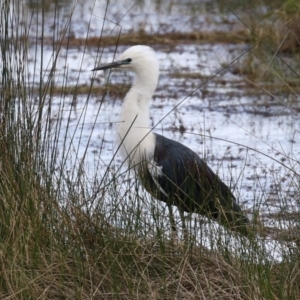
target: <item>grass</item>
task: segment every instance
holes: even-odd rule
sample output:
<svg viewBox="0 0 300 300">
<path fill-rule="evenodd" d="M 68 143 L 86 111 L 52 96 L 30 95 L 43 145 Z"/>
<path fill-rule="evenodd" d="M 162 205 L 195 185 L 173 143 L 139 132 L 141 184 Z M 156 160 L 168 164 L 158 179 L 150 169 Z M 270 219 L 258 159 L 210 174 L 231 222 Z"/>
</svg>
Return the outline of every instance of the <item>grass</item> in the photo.
<svg viewBox="0 0 300 300">
<path fill-rule="evenodd" d="M 256 225 L 260 237 L 254 236 L 248 241 L 239 238 L 234 239 L 212 224 L 212 233 L 205 224 L 209 221 L 192 216 L 189 242 L 170 237 L 168 218 L 165 208 L 156 201 L 148 201 L 145 192 L 139 188 L 136 180 L 128 180 L 129 175 L 121 176 L 112 165 L 103 170 L 102 151 L 94 155 L 94 169 L 88 169 L 85 163 L 89 146 L 88 141 L 85 154 L 79 153 L 71 125 L 72 111 L 70 107 L 70 96 L 74 102 L 77 94 L 85 93 L 89 104 L 92 93 L 103 93 L 103 87 L 77 84 L 71 87 L 65 80 L 62 85 L 58 80 L 67 76 L 67 67 L 62 75 L 56 70 L 59 53 L 64 48 L 71 50 L 72 40 L 60 35 L 60 28 L 54 28 L 52 44 L 52 64 L 45 70 L 35 63 L 35 70 L 28 69 L 27 59 L 30 48 L 25 39 L 17 37 L 28 37 L 35 13 L 44 19 L 47 12 L 44 6 L 33 7 L 31 12 L 24 9 L 23 3 L 6 0 L 1 3 L 0 22 L 2 37 L 1 42 L 0 147 L 0 299 L 300 299 L 299 190 L 299 175 L 295 172 L 299 161 L 290 155 L 283 164 L 289 175 L 284 179 L 289 182 L 290 192 L 280 187 L 281 179 L 274 176 L 274 190 L 266 201 L 277 204 L 280 208 L 268 216 L 258 213 Z M 278 251 L 282 258 L 280 262 L 270 260 L 264 246 L 271 238 L 280 241 Z M 239 70 L 251 83 L 259 86 L 264 80 L 257 75 L 250 76 L 254 69 L 247 72 Z M 263 187 L 254 196 L 254 206 L 258 208 L 266 195 Z M 120 97 L 124 90 L 118 90 L 113 86 L 106 86 L 105 91 Z M 282 78 L 278 73 L 291 71 L 286 65 L 278 63 L 277 80 Z M 34 43 L 42 48 L 48 43 L 49 39 L 45 43 L 38 32 Z M 35 50 L 34 59 L 41 62 L 45 59 L 43 51 Z M 55 113 L 52 106 L 58 96 L 61 109 Z M 173 37 L 160 37 L 155 43 L 167 43 Z M 193 32 L 185 38 L 178 33 L 178 39 L 185 43 L 189 37 L 194 38 Z M 32 71 L 37 73 L 38 81 L 32 80 L 29 75 Z M 66 21 L 65 32 L 69 29 L 72 13 Z M 294 214 L 289 213 L 288 206 L 294 204 Z M 279 99 L 281 91 L 273 91 Z M 284 78 L 283 83 L 289 85 L 288 79 Z M 80 121 L 75 129 L 80 132 Z M 59 15 L 56 9 L 54 22 Z M 78 118 L 84 118 L 85 110 Z M 20 14 L 11 14 L 12 9 Z M 199 242 L 202 237 L 206 244 Z M 89 46 L 89 38 L 84 45 Z M 102 113 L 101 103 L 98 113 Z M 251 43 L 250 39 L 244 42 Z"/>
<path fill-rule="evenodd" d="M 247 31 L 239 30 L 232 32 L 228 33 L 224 36 L 224 32 L 220 31 L 210 32 L 202 32 L 194 31 L 187 33 L 174 32 L 170 33 L 158 34 L 154 34 L 148 33 L 144 30 L 140 30 L 139 32 L 127 34 L 122 35 L 121 37 L 117 36 L 111 36 L 101 37 L 101 39 L 97 37 L 91 37 L 84 40 L 87 45 L 97 47 L 101 40 L 101 44 L 105 45 L 105 47 L 114 46 L 118 43 L 126 45 L 132 45 L 143 44 L 152 45 L 163 44 L 166 46 L 174 47 L 178 43 L 186 44 L 203 43 L 247 43 L 251 41 L 251 37 Z M 68 45 L 72 47 L 77 47 L 83 44 L 82 39 L 74 38 L 68 38 L 67 41 L 63 41 L 63 45 Z"/>
</svg>

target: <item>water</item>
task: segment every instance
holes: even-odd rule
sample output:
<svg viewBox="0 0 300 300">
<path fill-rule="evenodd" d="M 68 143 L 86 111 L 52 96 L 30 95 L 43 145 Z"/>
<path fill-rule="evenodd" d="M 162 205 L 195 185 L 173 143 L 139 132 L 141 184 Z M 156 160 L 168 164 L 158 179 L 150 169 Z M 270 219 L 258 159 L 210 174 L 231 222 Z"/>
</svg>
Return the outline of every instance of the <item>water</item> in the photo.
<svg viewBox="0 0 300 300">
<path fill-rule="evenodd" d="M 207 160 L 213 169 L 217 171 L 227 184 L 238 185 L 238 189 L 241 193 L 240 198 L 251 205 L 255 186 L 259 178 L 259 185 L 263 184 L 265 197 L 274 184 L 274 176 L 284 178 L 289 170 L 280 163 L 289 165 L 288 158 L 295 158 L 300 155 L 300 150 L 297 146 L 297 137 L 299 133 L 297 129 L 298 116 L 284 106 L 280 107 L 260 107 L 255 104 L 262 100 L 257 97 L 244 95 L 243 90 L 229 83 L 238 81 L 237 76 L 225 73 L 222 77 L 226 84 L 218 84 L 213 80 L 204 85 L 201 76 L 211 76 L 221 68 L 221 63 L 228 63 L 232 60 L 231 47 L 226 45 L 211 46 L 207 45 L 188 45 L 177 47 L 170 53 L 157 52 L 161 63 L 161 75 L 158 88 L 153 100 L 151 111 L 151 126 L 155 127 L 156 131 L 185 144 Z M 77 95 L 76 100 L 76 106 L 72 108 L 70 128 L 74 128 L 78 121 L 83 131 L 78 131 L 79 152 L 84 152 L 94 123 L 96 123 L 89 146 L 89 153 L 100 153 L 104 164 L 108 164 L 113 156 L 114 144 L 114 124 L 118 119 L 119 110 L 122 103 L 120 99 L 113 99 L 108 95 L 101 107 L 97 100 L 101 99 L 102 95 L 92 96 L 86 107 L 87 95 Z M 105 86 L 109 72 L 100 72 L 93 74 L 90 70 L 95 64 L 93 55 L 84 53 L 75 54 L 70 51 L 66 59 L 62 50 L 62 56 L 67 62 L 58 66 L 56 80 L 58 85 L 65 80 L 69 85 L 90 85 L 94 75 L 98 81 L 94 85 Z M 110 83 L 121 84 L 130 84 L 132 76 L 121 71 L 114 71 L 110 76 Z M 184 73 L 200 74 L 198 79 L 173 78 L 173 73 L 182 71 Z M 52 104 L 53 110 L 59 110 L 61 98 L 57 97 Z M 67 80 L 58 74 L 65 74 L 65 65 L 69 68 Z M 78 117 L 82 114 L 83 109 L 87 110 L 85 119 L 79 121 Z M 112 55 L 106 50 L 104 62 L 109 61 Z M 51 50 L 44 49 L 44 57 L 50 57 Z M 184 126 L 185 132 L 180 132 L 180 126 Z M 121 46 L 120 53 L 127 47 Z M 71 95 L 69 101 L 74 104 Z M 76 72 L 76 65 L 80 67 Z M 69 113 L 67 108 L 66 119 Z"/>
<path fill-rule="evenodd" d="M 161 45 L 154 45 L 161 64 L 161 74 L 158 87 L 151 106 L 151 126 L 155 127 L 155 131 L 184 144 L 203 157 L 215 172 L 230 186 L 241 203 L 251 212 L 254 205 L 259 206 L 262 211 L 272 211 L 285 206 L 292 212 L 293 206 L 276 202 L 276 191 L 280 190 L 292 199 L 298 185 L 291 169 L 299 171 L 299 115 L 282 100 L 283 105 L 273 105 L 273 98 L 265 93 L 251 91 L 241 76 L 235 74 L 230 67 L 225 67 L 249 49 L 250 45 L 214 44 L 189 43 L 168 47 Z M 71 38 L 99 37 L 103 28 L 103 35 L 134 32 L 138 30 L 159 34 L 176 31 L 187 32 L 198 30 L 230 30 L 239 25 L 232 16 L 216 14 L 215 7 L 202 2 L 195 15 L 186 8 L 182 14 L 183 2 L 172 6 L 173 1 L 167 1 L 162 4 L 157 4 L 152 1 L 141 1 L 131 8 L 133 2 L 125 1 L 109 6 L 106 16 L 107 20 L 103 22 L 107 1 L 80 1 L 73 12 L 71 27 L 67 34 Z M 123 163 L 118 156 L 110 163 L 115 152 L 114 137 L 114 127 L 122 103 L 121 99 L 109 94 L 105 98 L 103 104 L 99 102 L 103 95 L 71 94 L 65 98 L 65 112 L 61 112 L 61 97 L 57 96 L 52 99 L 53 114 L 62 113 L 64 120 L 61 132 L 61 141 L 66 140 L 71 146 L 66 167 L 71 169 L 84 157 L 87 172 L 102 174 L 108 165 L 115 170 Z M 57 86 L 90 86 L 94 78 L 93 86 L 105 86 L 108 80 L 112 83 L 129 85 L 132 80 L 132 75 L 115 70 L 110 76 L 108 72 L 90 72 L 96 65 L 112 61 L 116 47 L 104 47 L 100 61 L 99 48 L 79 46 L 56 48 L 45 40 L 44 46 L 32 42 L 41 29 L 38 25 L 29 31 L 31 39 L 28 51 L 28 73 L 29 81 L 39 84 L 41 71 L 46 77 L 57 56 L 54 80 Z M 54 33 L 57 40 L 72 9 L 72 2 L 61 2 Z M 46 14 L 45 36 L 53 37 L 54 12 L 51 6 Z M 118 54 L 122 53 L 128 46 L 120 45 L 117 50 Z M 223 69 L 214 79 L 208 79 Z M 40 22 L 36 14 L 37 24 Z M 124 166 L 120 172 L 126 171 Z"/>
<path fill-rule="evenodd" d="M 46 25 L 44 29 L 46 36 L 53 36 L 53 28 L 63 29 L 66 21 L 72 13 L 72 21 L 70 34 L 78 38 L 86 38 L 89 31 L 89 36 L 100 36 L 101 31 L 106 35 L 117 35 L 121 32 L 124 34 L 142 30 L 149 33 L 164 33 L 177 31 L 184 32 L 199 31 L 199 27 L 203 31 L 212 31 L 217 29 L 221 31 L 226 31 L 231 30 L 237 27 L 238 23 L 236 19 L 233 15 L 221 13 L 218 6 L 208 1 L 177 1 L 171 0 L 163 1 L 153 1 L 149 0 L 135 1 L 127 0 L 112 4 L 105 0 L 89 0 L 87 1 L 79 0 L 77 1 L 56 1 L 52 3 L 49 1 L 46 11 L 45 17 Z M 41 15 L 33 15 L 33 20 L 32 24 L 39 24 L 39 27 L 32 28 L 31 35 L 35 35 L 42 27 Z M 41 11 L 41 7 L 35 4 L 30 6 L 30 11 Z"/>
</svg>

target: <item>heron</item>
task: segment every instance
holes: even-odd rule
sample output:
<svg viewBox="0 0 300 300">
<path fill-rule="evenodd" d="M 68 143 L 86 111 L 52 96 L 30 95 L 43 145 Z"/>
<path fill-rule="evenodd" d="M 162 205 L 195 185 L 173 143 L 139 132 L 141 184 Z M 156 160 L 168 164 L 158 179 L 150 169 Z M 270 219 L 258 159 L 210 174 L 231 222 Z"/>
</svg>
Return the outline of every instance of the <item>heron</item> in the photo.
<svg viewBox="0 0 300 300">
<path fill-rule="evenodd" d="M 249 232 L 249 220 L 242 210 L 230 189 L 196 152 L 182 144 L 157 133 L 149 126 L 150 120 L 149 110 L 152 97 L 158 85 L 159 71 L 159 62 L 155 52 L 150 46 L 137 45 L 129 48 L 115 61 L 96 67 L 92 71 L 106 70 L 116 68 L 127 69 L 135 73 L 135 80 L 125 97 L 120 114 L 120 118 L 116 130 L 116 137 L 118 148 L 123 159 L 130 168 L 134 169 L 140 181 L 146 190 L 156 199 L 166 203 L 169 209 L 172 230 L 176 230 L 172 206 L 177 206 L 182 220 L 183 228 L 186 228 L 184 222 L 184 212 L 200 214 L 216 221 L 231 230 L 247 236 Z"/>
</svg>

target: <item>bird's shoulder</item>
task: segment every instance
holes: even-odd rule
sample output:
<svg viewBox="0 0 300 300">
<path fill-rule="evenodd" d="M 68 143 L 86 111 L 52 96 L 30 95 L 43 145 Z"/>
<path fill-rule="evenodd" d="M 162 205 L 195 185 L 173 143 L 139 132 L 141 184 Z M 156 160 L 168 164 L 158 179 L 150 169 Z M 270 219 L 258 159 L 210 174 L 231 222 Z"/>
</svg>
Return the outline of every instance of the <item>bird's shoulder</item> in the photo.
<svg viewBox="0 0 300 300">
<path fill-rule="evenodd" d="M 186 146 L 174 140 L 170 139 L 158 134 L 155 134 L 156 142 L 155 144 L 154 159 L 156 166 L 161 167 L 161 171 L 162 173 L 170 175 L 169 173 L 178 176 L 188 176 L 192 175 L 196 178 L 205 177 L 207 181 L 211 182 L 216 181 L 220 181 L 218 177 L 200 156 L 192 150 Z M 174 174 L 174 172 L 182 174 Z"/>
<path fill-rule="evenodd" d="M 154 156 L 156 161 L 158 162 L 162 162 L 166 160 L 180 161 L 184 160 L 182 161 L 188 162 L 189 160 L 194 161 L 198 161 L 202 164 L 202 161 L 198 155 L 192 150 L 186 146 L 176 141 L 163 136 L 159 134 L 155 133 L 155 147 Z"/>
</svg>

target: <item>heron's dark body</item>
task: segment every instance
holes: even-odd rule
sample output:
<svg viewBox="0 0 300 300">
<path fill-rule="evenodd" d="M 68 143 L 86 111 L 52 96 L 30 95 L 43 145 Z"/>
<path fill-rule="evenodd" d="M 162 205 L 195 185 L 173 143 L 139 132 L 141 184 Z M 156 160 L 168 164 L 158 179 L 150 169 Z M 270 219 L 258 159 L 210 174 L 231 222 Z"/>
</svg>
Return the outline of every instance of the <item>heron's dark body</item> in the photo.
<svg viewBox="0 0 300 300">
<path fill-rule="evenodd" d="M 249 221 L 242 211 L 231 191 L 198 155 L 193 151 L 180 143 L 155 133 L 156 140 L 154 156 L 154 161 L 156 165 L 160 169 L 162 173 L 154 179 L 147 168 L 142 168 L 140 172 L 140 177 L 143 184 L 148 191 L 156 198 L 167 203 L 169 205 L 176 205 L 180 211 L 191 213 L 193 212 L 207 216 L 217 220 L 222 224 L 231 229 L 236 230 L 244 234 L 247 234 L 246 226 Z"/>
</svg>

